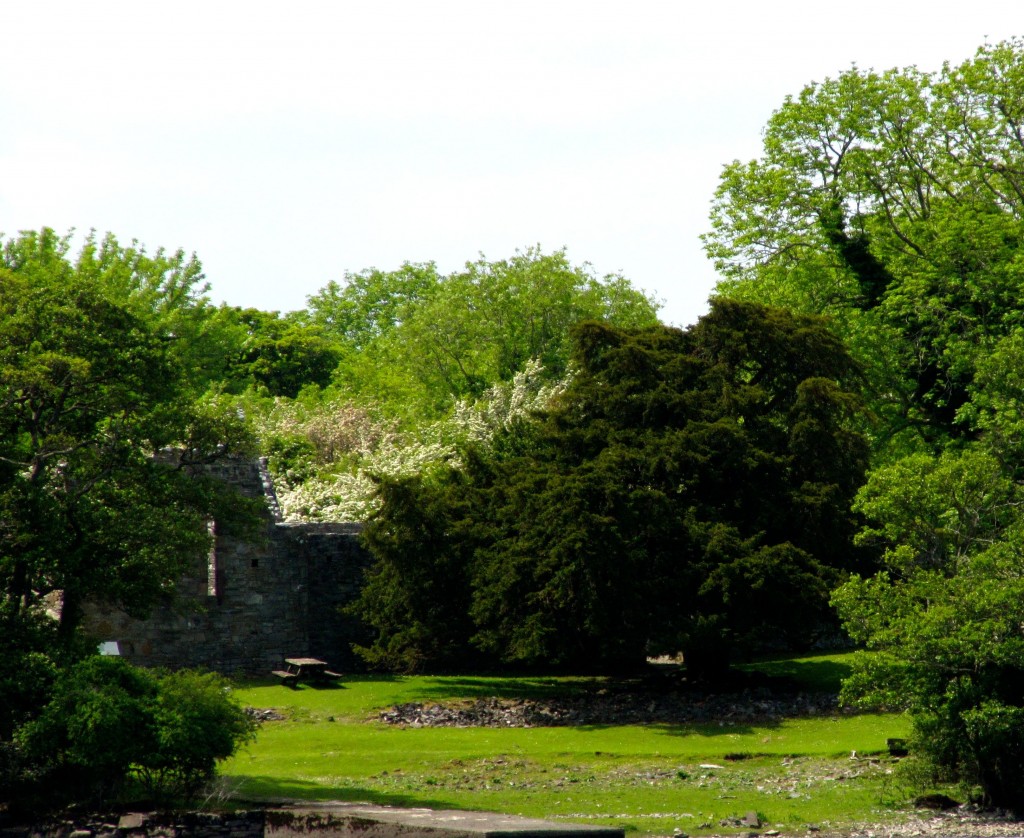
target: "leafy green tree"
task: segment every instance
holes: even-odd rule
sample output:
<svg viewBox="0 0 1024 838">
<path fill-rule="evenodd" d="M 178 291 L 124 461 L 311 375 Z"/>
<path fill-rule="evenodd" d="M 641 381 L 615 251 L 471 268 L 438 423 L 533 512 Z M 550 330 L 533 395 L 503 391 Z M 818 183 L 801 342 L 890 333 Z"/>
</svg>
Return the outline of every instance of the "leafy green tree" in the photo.
<svg viewBox="0 0 1024 838">
<path fill-rule="evenodd" d="M 119 659 L 94 656 L 65 671 L 55 684 L 52 699 L 43 707 L 39 717 L 18 729 L 16 741 L 39 773 L 42 787 L 49 786 L 66 799 L 82 801 L 98 806 L 107 803 L 123 789 L 133 762 L 156 749 L 156 728 L 150 708 L 156 697 L 157 690 L 154 676 L 147 671 L 131 667 Z"/>
<path fill-rule="evenodd" d="M 915 752 L 933 766 L 939 777 L 958 780 L 979 790 L 982 803 L 1024 813 L 1024 799 L 1019 780 L 1024 767 L 1024 748 L 1020 725 L 1024 717 L 1024 610 L 1024 542 L 1019 522 L 1003 539 L 962 559 L 956 574 L 926 568 L 894 578 L 884 574 L 868 579 L 854 578 L 836 591 L 833 600 L 851 637 L 867 646 L 851 678 L 843 685 L 844 700 L 867 706 L 909 710 L 913 723 Z"/>
<path fill-rule="evenodd" d="M 389 272 L 373 269 L 346 274 L 342 286 L 333 281 L 307 300 L 308 319 L 335 339 L 354 350 L 363 350 L 402 324 L 416 308 L 430 298 L 442 280 L 434 263 L 415 264 L 406 262 L 398 270 Z"/>
<path fill-rule="evenodd" d="M 619 275 L 597 277 L 588 265 L 572 266 L 563 250 L 548 254 L 532 247 L 508 259 L 491 262 L 480 259 L 447 276 L 439 276 L 433 265 L 407 265 L 392 274 L 373 271 L 348 277 L 350 284 L 341 289 L 331 286 L 310 299 L 311 318 L 347 342 L 350 348 L 339 368 L 337 385 L 348 393 L 386 406 L 411 424 L 435 420 L 448 412 L 457 400 L 479 398 L 490 386 L 511 380 L 532 359 L 554 380 L 565 374 L 570 353 L 569 328 L 584 319 L 600 319 L 625 328 L 656 324 L 656 303 Z"/>
<path fill-rule="evenodd" d="M 277 312 L 264 312 L 254 309 L 232 309 L 225 307 L 218 312 L 218 318 L 227 332 L 233 336 L 236 345 L 224 377 L 235 386 L 256 386 L 271 396 L 295 398 L 305 386 L 327 387 L 343 354 L 338 344 L 325 336 L 320 327 L 303 323 L 292 317 L 281 317 Z"/>
<path fill-rule="evenodd" d="M 137 241 L 123 247 L 112 233 L 99 237 L 93 231 L 87 235 L 76 256 L 71 253 L 73 233 L 61 236 L 48 227 L 38 231 L 27 231 L 3 241 L 0 247 L 0 267 L 39 284 L 67 281 L 74 277 L 90 282 L 98 294 L 145 322 L 166 343 L 168 356 L 179 370 L 182 382 L 187 382 L 196 397 L 223 379 L 232 350 L 214 308 L 205 297 L 208 288 L 199 259 L 180 250 L 173 253 L 160 249 L 150 255 Z"/>
<path fill-rule="evenodd" d="M 468 614 L 471 593 L 472 523 L 466 517 L 467 493 L 470 489 L 458 471 L 451 471 L 432 486 L 420 475 L 384 481 L 380 487 L 381 509 L 364 532 L 364 540 L 376 558 L 352 609 L 376 635 L 371 645 L 353 647 L 373 667 L 406 672 L 470 668 L 476 656 L 468 642 L 474 628 Z"/>
<path fill-rule="evenodd" d="M 795 639 L 825 621 L 829 585 L 863 560 L 851 540 L 856 527 L 848 507 L 866 468 L 867 444 L 852 426 L 860 404 L 849 388 L 856 368 L 822 320 L 750 304 L 718 300 L 705 318 L 687 332 L 660 326 L 628 332 L 594 322 L 576 330 L 576 372 L 543 418 L 516 423 L 467 457 L 465 471 L 437 485 L 420 482 L 411 496 L 402 486 L 384 485 L 385 504 L 368 529 L 368 542 L 377 559 L 371 590 L 356 607 L 380 633 L 369 656 L 406 654 L 429 662 L 434 648 L 419 640 L 436 629 L 449 655 L 452 634 L 442 621 L 458 619 L 464 637 L 467 612 L 476 628 L 471 645 L 508 664 L 609 668 L 638 663 L 649 652 L 684 649 L 694 671 L 723 667 L 732 649 L 755 646 L 767 637 Z M 433 598 L 434 612 L 410 607 L 419 578 L 447 578 L 469 579 L 450 595 Z M 408 611 L 420 615 L 421 635 L 404 632 L 397 616 Z M 421 512 L 428 516 L 428 522 L 408 523 Z M 389 506 L 390 492 L 406 502 Z"/>
<path fill-rule="evenodd" d="M 1018 777 L 1024 766 L 1024 746 L 1016 726 L 1024 715 L 1024 635 L 1020 599 L 1024 591 L 1024 521 L 1020 516 L 1021 489 L 983 443 L 977 443 L 959 451 L 951 448 L 936 457 L 919 453 L 873 471 L 854 504 L 869 522 L 858 538 L 882 545 L 885 571 L 867 579 L 855 575 L 834 593 L 833 601 L 851 637 L 869 650 L 857 662 L 853 676 L 844 684 L 844 698 L 853 703 L 907 709 L 913 718 L 915 751 L 941 775 L 978 787 L 985 803 L 1024 812 Z"/>
<path fill-rule="evenodd" d="M 235 754 L 239 748 L 255 737 L 255 722 L 232 696 L 227 680 L 216 674 L 184 670 L 158 674 L 155 704 L 149 708 L 153 718 L 155 742 L 149 752 L 143 752 L 133 761 L 132 770 L 155 801 L 165 804 L 175 801 L 191 802 L 214 777 L 217 764 Z"/>
<path fill-rule="evenodd" d="M 69 263 L 63 243 L 45 231 L 8 244 L 5 253 L 18 255 L 11 268 L 0 268 L 0 521 L 0 598 L 13 617 L 33 611 L 50 593 L 61 592 L 61 643 L 71 645 L 84 602 L 88 597 L 121 605 L 140 614 L 168 592 L 188 562 L 207 549 L 206 517 L 216 512 L 226 522 L 244 524 L 245 516 L 229 514 L 229 506 L 241 510 L 246 504 L 191 474 L 184 466 L 231 453 L 248 442 L 241 421 L 215 400 L 197 404 L 197 389 L 162 318 L 111 299 L 105 282 Z M 175 462 L 155 455 L 173 445 L 184 453 Z"/>
<path fill-rule="evenodd" d="M 963 451 L 947 450 L 937 457 L 925 454 L 912 455 L 872 471 L 853 505 L 869 522 L 858 535 L 859 541 L 875 543 L 883 547 L 882 557 L 889 570 L 903 577 L 911 575 L 918 569 L 930 569 L 947 576 L 955 575 L 968 557 L 1001 536 L 1016 519 L 1020 496 L 1019 488 L 1005 473 L 999 461 L 980 445 Z"/>
<path fill-rule="evenodd" d="M 867 370 L 873 409 L 881 420 L 876 430 L 879 451 L 937 450 L 952 438 L 974 438 L 970 404 L 977 367 L 994 343 L 1018 328 L 1023 276 L 1017 254 L 1022 236 L 1024 144 L 1021 140 L 1019 104 L 1024 92 L 1024 40 L 982 46 L 974 59 L 930 75 L 912 68 L 881 73 L 854 68 L 788 98 L 766 126 L 763 157 L 746 164 L 736 161 L 724 169 L 712 212 L 712 228 L 704 241 L 723 276 L 720 293 L 833 316 L 835 327 Z"/>
</svg>

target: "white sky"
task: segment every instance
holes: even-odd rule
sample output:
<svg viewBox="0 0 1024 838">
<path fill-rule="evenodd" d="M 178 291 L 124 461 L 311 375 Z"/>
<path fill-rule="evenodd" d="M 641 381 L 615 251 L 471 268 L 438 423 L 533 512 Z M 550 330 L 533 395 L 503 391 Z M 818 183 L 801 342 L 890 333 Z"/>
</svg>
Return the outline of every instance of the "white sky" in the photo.
<svg viewBox="0 0 1024 838">
<path fill-rule="evenodd" d="M 445 273 L 480 255 L 497 260 L 535 243 L 549 251 L 565 245 L 573 262 L 589 261 L 601 273 L 617 270 L 664 301 L 663 319 L 682 325 L 701 315 L 715 278 L 698 241 L 722 164 L 758 155 L 762 126 L 786 95 L 855 64 L 878 69 L 914 64 L 926 71 L 969 58 L 980 44 L 1024 33 L 1022 0 L 867 0 L 845 3 L 799 0 L 610 1 L 364 0 L 114 2 L 107 0 L 0 0 L 0 232 L 39 228 L 112 231 L 121 241 L 198 253 L 217 302 L 284 311 L 305 307 L 306 297 L 347 271 L 434 259 Z"/>
</svg>

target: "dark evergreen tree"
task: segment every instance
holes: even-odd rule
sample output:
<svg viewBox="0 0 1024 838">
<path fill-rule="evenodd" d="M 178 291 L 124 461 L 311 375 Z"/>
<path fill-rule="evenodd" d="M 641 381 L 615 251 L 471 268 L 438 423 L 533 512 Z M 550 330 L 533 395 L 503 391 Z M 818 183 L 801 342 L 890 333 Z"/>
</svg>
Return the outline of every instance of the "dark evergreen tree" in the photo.
<svg viewBox="0 0 1024 838">
<path fill-rule="evenodd" d="M 475 452 L 464 472 L 437 486 L 417 484 L 418 498 L 398 495 L 402 486 L 384 486 L 385 507 L 371 527 L 368 542 L 379 560 L 369 589 L 358 608 L 381 632 L 369 656 L 415 654 L 418 662 L 430 662 L 431 650 L 395 618 L 422 592 L 414 587 L 425 573 L 436 581 L 454 571 L 463 577 L 456 596 L 432 602 L 444 608 L 416 630 L 426 637 L 449 636 L 454 615 L 466 634 L 467 610 L 475 631 L 471 643 L 491 660 L 512 664 L 607 668 L 640 663 L 648 653 L 684 649 L 694 669 L 723 665 L 731 649 L 755 646 L 768 638 L 801 642 L 826 620 L 828 592 L 844 571 L 861 566 L 849 505 L 866 468 L 867 443 L 852 427 L 860 404 L 850 388 L 858 373 L 843 348 L 822 320 L 752 304 L 719 300 L 697 325 L 686 332 L 662 326 L 630 332 L 591 322 L 575 330 L 576 372 L 568 389 L 545 417 L 513 426 L 487 452 Z M 449 626 L 439 634 L 423 628 Z"/>
</svg>

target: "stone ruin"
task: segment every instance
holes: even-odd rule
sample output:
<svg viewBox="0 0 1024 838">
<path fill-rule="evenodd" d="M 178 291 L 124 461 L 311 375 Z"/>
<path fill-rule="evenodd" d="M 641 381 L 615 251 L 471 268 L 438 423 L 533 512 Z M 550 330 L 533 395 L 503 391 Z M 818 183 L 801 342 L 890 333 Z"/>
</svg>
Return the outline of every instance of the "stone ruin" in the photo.
<svg viewBox="0 0 1024 838">
<path fill-rule="evenodd" d="M 358 595 L 369 557 L 359 543 L 360 523 L 283 523 L 265 460 L 226 459 L 208 467 L 213 476 L 226 480 L 247 496 L 266 499 L 265 537 L 256 543 L 246 543 L 220 536 L 213 521 L 214 547 L 177 583 L 177 596 L 142 621 L 121 612 L 94 606 L 88 608 L 84 627 L 109 650 L 115 649 L 132 664 L 173 668 L 191 667 L 231 674 L 263 674 L 281 667 L 285 657 L 315 657 L 328 661 L 335 670 L 349 671 L 358 664 L 349 646 L 364 637 L 359 621 L 341 610 Z"/>
</svg>

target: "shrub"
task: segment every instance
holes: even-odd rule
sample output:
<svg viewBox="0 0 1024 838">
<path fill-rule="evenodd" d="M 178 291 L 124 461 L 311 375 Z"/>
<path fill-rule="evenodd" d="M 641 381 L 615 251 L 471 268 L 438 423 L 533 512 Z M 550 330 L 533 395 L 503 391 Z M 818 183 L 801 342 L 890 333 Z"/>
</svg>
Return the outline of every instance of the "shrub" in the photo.
<svg viewBox="0 0 1024 838">
<path fill-rule="evenodd" d="M 132 667 L 120 659 L 93 656 L 72 667 L 56 680 L 51 698 L 38 717 L 21 728 L 15 737 L 30 774 L 37 778 L 37 787 L 59 790 L 60 801 L 51 796 L 48 802 L 78 802 L 101 806 L 123 791 L 130 778 L 137 777 L 156 803 L 164 806 L 176 801 L 189 802 L 213 776 L 216 763 L 233 754 L 239 745 L 253 736 L 253 724 L 231 695 L 226 681 L 219 676 L 186 672 L 164 673 Z"/>
<path fill-rule="evenodd" d="M 155 748 L 138 761 L 134 769 L 148 791 L 156 801 L 162 804 L 174 799 L 191 800 L 214 776 L 216 763 L 233 755 L 241 744 L 254 737 L 254 722 L 231 696 L 228 684 L 221 676 L 184 670 L 159 676 L 158 693 L 153 711 L 156 737 Z"/>
</svg>

